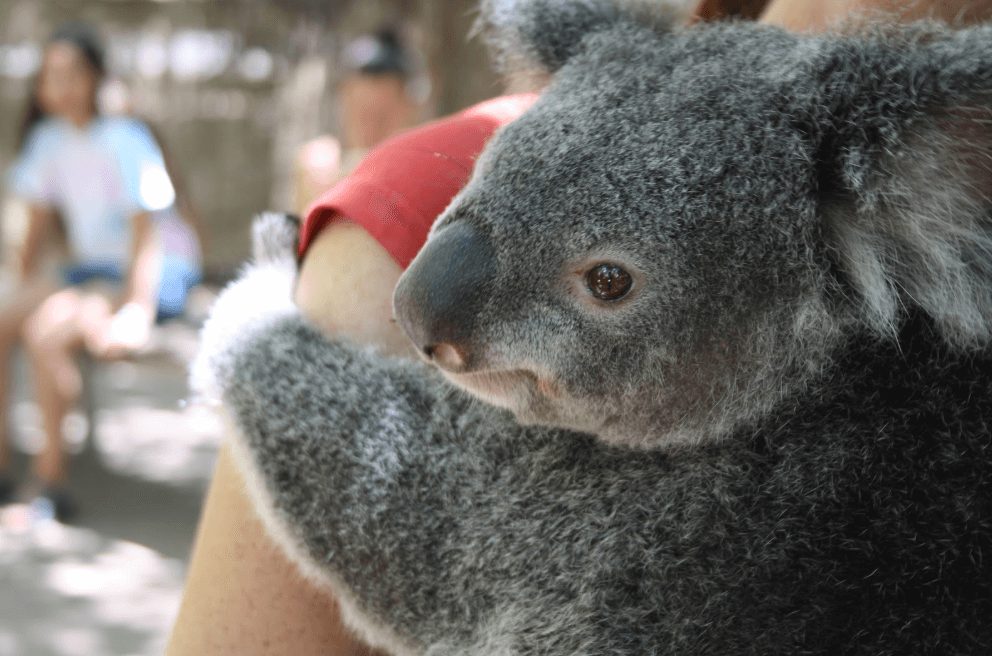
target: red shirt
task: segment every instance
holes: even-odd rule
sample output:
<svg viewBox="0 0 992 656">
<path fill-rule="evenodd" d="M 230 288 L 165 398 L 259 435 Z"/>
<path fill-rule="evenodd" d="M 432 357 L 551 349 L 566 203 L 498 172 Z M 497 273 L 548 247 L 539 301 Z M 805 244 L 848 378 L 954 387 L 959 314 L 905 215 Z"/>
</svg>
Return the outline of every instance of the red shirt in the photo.
<svg viewBox="0 0 992 656">
<path fill-rule="evenodd" d="M 424 243 L 431 225 L 466 183 L 479 153 L 496 130 L 521 115 L 537 99 L 535 94 L 521 94 L 488 100 L 449 117 L 440 119 L 392 137 L 371 151 L 351 174 L 318 198 L 309 210 L 301 228 L 299 252 L 301 258 L 320 230 L 338 218 L 346 218 L 360 225 L 385 248 L 401 267 L 405 269 Z"/>
</svg>

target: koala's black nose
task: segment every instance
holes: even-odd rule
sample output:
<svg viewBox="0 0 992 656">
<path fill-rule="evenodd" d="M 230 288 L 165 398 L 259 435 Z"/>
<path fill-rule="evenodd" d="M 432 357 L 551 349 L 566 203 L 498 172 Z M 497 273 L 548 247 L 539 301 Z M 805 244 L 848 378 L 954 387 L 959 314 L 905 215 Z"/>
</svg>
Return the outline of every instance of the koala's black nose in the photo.
<svg viewBox="0 0 992 656">
<path fill-rule="evenodd" d="M 400 279 L 394 294 L 394 310 L 401 327 L 422 353 L 442 367 L 454 371 L 461 371 L 471 366 L 473 339 L 477 326 L 479 313 L 485 304 L 489 284 L 495 272 L 495 258 L 493 249 L 487 237 L 466 222 L 458 222 L 439 231 L 427 244 Z"/>
</svg>

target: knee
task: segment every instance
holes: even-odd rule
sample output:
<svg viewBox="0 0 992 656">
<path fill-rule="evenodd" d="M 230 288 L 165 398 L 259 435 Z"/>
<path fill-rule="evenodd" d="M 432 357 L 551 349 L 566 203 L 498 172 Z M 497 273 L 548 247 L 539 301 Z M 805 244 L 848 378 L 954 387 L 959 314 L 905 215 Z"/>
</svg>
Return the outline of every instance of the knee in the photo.
<svg viewBox="0 0 992 656">
<path fill-rule="evenodd" d="M 48 332 L 41 318 L 36 316 L 31 316 L 22 324 L 20 332 L 20 340 L 24 348 L 30 355 L 35 356 L 44 354 L 46 350 L 45 347 L 46 337 L 49 337 Z"/>
<path fill-rule="evenodd" d="M 73 362 L 74 345 L 66 341 L 62 333 L 43 321 L 31 318 L 25 324 L 21 333 L 21 341 L 31 367 L 36 377 L 36 383 L 47 387 L 47 391 L 67 401 L 78 398 L 82 390 L 82 380 Z"/>
<path fill-rule="evenodd" d="M 47 361 L 62 354 L 67 350 L 65 345 L 44 315 L 33 315 L 27 319 L 21 327 L 20 340 L 29 357 L 36 362 L 42 362 Z"/>
</svg>

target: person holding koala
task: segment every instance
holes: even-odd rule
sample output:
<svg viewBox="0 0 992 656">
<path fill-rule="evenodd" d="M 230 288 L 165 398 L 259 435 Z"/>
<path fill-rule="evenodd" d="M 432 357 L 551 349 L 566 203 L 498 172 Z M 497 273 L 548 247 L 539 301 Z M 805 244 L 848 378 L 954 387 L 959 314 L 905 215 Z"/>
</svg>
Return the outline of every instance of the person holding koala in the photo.
<svg viewBox="0 0 992 656">
<path fill-rule="evenodd" d="M 543 100 L 498 137 L 397 290 L 397 312 L 405 331 L 456 386 L 512 410 L 517 420 L 581 431 L 520 428 L 512 418 L 433 381 L 423 371 L 322 342 L 287 306 L 293 259 L 265 242 L 254 282 L 269 276 L 284 290 L 261 319 L 239 316 L 234 292 L 217 309 L 235 316 L 239 340 L 207 329 L 204 370 L 238 426 L 242 463 L 267 522 L 310 576 L 339 593 L 350 624 L 393 653 L 897 653 L 986 653 L 989 528 L 987 474 L 988 312 L 981 247 L 990 204 L 981 179 L 983 100 L 969 91 L 987 88 L 988 31 L 906 33 L 801 41 L 777 31 L 742 26 L 670 33 L 582 2 L 574 12 L 495 14 L 519 18 L 502 29 L 559 73 Z M 621 152 L 598 168 L 593 137 L 625 125 L 642 126 L 650 158 Z M 548 300 L 552 265 L 580 251 L 593 259 L 570 267 L 566 304 Z M 698 48 L 723 75 L 701 78 L 664 65 Z M 629 88 L 609 62 L 639 59 L 659 65 Z M 547 247 L 537 232 L 572 222 L 590 243 L 577 244 L 574 230 Z M 651 98 L 649 114 L 637 114 L 647 80 L 678 92 Z M 657 343 L 657 319 L 641 318 L 662 298 L 670 323 Z M 313 423 L 291 426 L 276 408 L 298 405 Z M 568 39 L 535 42 L 548 16 Z M 957 192 L 935 198 L 919 191 L 933 178 Z M 620 232 L 601 212 L 620 207 L 627 218 Z M 702 292 L 711 302 L 705 313 L 685 307 Z M 724 80 L 748 80 L 743 97 Z M 633 404 L 647 389 L 659 405 Z M 358 380 L 375 404 L 353 395 Z M 497 361 L 500 374 L 477 371 Z"/>
<path fill-rule="evenodd" d="M 296 301 L 328 336 L 345 335 L 375 345 L 381 353 L 416 358 L 405 337 L 391 320 L 390 297 L 398 277 L 425 241 L 431 224 L 465 183 L 480 150 L 496 129 L 516 118 L 532 104 L 536 96 L 526 93 L 494 99 L 391 139 L 371 152 L 350 177 L 318 198 L 300 229 L 298 250 L 302 273 L 294 291 Z M 294 653 L 318 652 L 365 653 L 336 623 L 309 622 L 313 614 L 325 615 L 334 613 L 326 598 L 310 593 L 308 582 L 300 580 L 294 566 L 275 553 L 262 528 L 252 523 L 246 532 L 239 524 L 252 519 L 252 512 L 244 503 L 226 450 L 222 450 L 213 489 L 208 499 L 204 522 L 211 528 L 198 537 L 197 554 L 229 550 L 228 537 L 237 533 L 236 559 L 194 558 L 194 568 L 206 561 L 212 571 L 195 570 L 191 573 L 182 617 L 196 618 L 179 622 L 170 653 L 197 653 L 204 650 L 203 640 L 209 640 L 210 651 L 239 650 L 254 643 L 240 628 L 242 621 L 254 634 L 277 635 L 293 644 Z M 230 601 L 247 598 L 213 586 L 218 567 L 236 570 L 221 580 L 250 581 L 260 590 L 285 590 L 287 594 L 275 596 L 277 611 L 269 604 L 261 614 L 254 605 L 232 613 Z M 239 627 L 233 628 L 208 620 L 216 615 L 239 618 Z M 259 561 L 267 563 L 249 577 L 243 568 Z M 196 627 L 210 626 L 210 637 L 188 630 L 193 621 Z M 218 522 L 233 520 L 237 521 L 218 531 Z M 269 629 L 259 631 L 259 620 Z"/>
</svg>

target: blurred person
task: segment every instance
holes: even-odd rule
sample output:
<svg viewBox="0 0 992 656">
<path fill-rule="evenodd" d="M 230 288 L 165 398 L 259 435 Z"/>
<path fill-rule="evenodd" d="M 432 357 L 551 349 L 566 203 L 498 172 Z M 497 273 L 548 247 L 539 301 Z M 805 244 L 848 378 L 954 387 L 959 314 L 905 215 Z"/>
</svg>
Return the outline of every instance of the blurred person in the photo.
<svg viewBox="0 0 992 656">
<path fill-rule="evenodd" d="M 344 145 L 342 173 L 349 173 L 367 151 L 387 138 L 412 125 L 416 112 L 416 102 L 412 96 L 410 85 L 414 69 L 413 55 L 402 43 L 396 30 L 384 28 L 373 34 L 360 37 L 349 43 L 344 52 L 345 75 L 338 89 L 341 126 L 341 139 Z"/>
<path fill-rule="evenodd" d="M 36 493 L 31 506 L 39 515 L 68 519 L 75 507 L 66 487 L 68 473 L 62 433 L 63 420 L 81 391 L 82 380 L 74 357 L 81 349 L 98 358 L 118 358 L 139 350 L 147 341 L 154 320 L 181 314 L 189 290 L 199 278 L 199 247 L 193 235 L 176 213 L 176 194 L 160 148 L 147 126 L 136 119 L 100 115 L 96 96 L 105 71 L 102 46 L 90 27 L 68 23 L 53 34 L 46 47 L 21 130 L 18 156 L 8 176 L 10 190 L 29 205 L 29 221 L 16 266 L 19 287 L 10 297 L 0 300 L 0 368 L 0 502 L 11 500 L 15 487 L 9 470 L 7 403 L 11 351 L 19 343 L 24 345 L 33 374 L 35 393 L 41 412 L 46 444 L 33 463 Z M 41 253 L 47 242 L 61 232 L 66 250 L 54 276 L 41 265 Z"/>
<path fill-rule="evenodd" d="M 206 227 L 187 187 L 186 179 L 166 143 L 160 131 L 151 122 L 143 121 L 158 145 L 171 183 L 175 193 L 175 213 L 161 215 L 156 222 L 164 242 L 163 248 L 166 252 L 184 256 L 199 267 L 207 245 Z M 105 116 L 136 117 L 132 94 L 128 85 L 120 78 L 110 78 L 101 83 L 97 101 L 98 110 Z M 195 237 L 195 242 L 190 239 L 190 229 Z"/>
<path fill-rule="evenodd" d="M 328 134 L 308 142 L 297 151 L 293 165 L 293 208 L 298 213 L 302 213 L 318 195 L 338 181 L 341 177 L 342 148 L 338 139 Z"/>
<path fill-rule="evenodd" d="M 228 446 L 223 446 L 201 519 L 182 605 L 167 654 L 175 656 L 209 653 L 267 653 L 261 644 L 279 644 L 281 653 L 308 654 L 368 654 L 371 650 L 347 632 L 332 592 L 313 586 L 266 533 L 245 491 L 245 482 Z M 438 186 L 433 167 L 418 167 L 402 149 L 407 144 L 397 137 L 371 152 L 368 162 L 313 206 L 300 233 L 301 265 L 293 298 L 303 313 L 326 334 L 374 345 L 383 353 L 409 356 L 412 348 L 392 319 L 391 296 L 397 279 L 426 237 L 426 229 L 406 235 L 411 210 L 389 213 L 397 207 L 390 203 L 375 204 L 392 190 L 437 185 L 437 194 L 458 192 L 454 179 Z M 859 14 L 873 14 L 886 8 L 904 10 L 907 5 L 888 0 L 702 0 L 697 11 L 698 18 L 747 17 L 794 30 L 820 31 Z M 956 0 L 918 0 L 913 11 L 892 11 L 885 20 L 911 20 L 923 16 L 952 21 L 962 19 L 971 22 L 992 18 L 992 1 Z M 446 153 L 450 145 L 432 124 L 410 133 L 419 146 Z M 485 138 L 473 145 L 481 150 Z"/>
<path fill-rule="evenodd" d="M 300 148 L 294 163 L 294 208 L 299 214 L 323 191 L 352 171 L 369 150 L 384 140 L 413 124 L 417 116 L 418 104 L 410 90 L 415 67 L 413 55 L 402 43 L 396 30 L 384 28 L 375 33 L 356 38 L 345 47 L 342 56 L 344 73 L 337 89 L 338 109 L 340 124 L 340 139 L 326 134 L 305 144 Z"/>
</svg>

